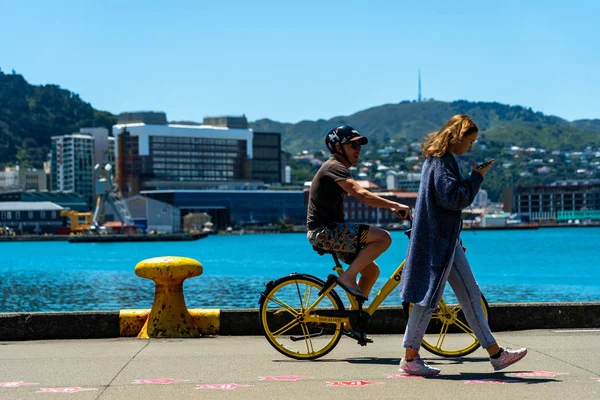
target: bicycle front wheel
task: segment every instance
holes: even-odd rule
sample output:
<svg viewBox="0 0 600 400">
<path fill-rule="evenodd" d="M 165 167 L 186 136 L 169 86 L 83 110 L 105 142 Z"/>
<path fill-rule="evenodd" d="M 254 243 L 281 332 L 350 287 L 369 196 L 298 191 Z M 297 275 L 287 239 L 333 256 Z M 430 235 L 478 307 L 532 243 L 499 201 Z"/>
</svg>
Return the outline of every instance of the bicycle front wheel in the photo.
<svg viewBox="0 0 600 400">
<path fill-rule="evenodd" d="M 459 304 L 447 304 L 442 297 L 434 312 L 421 346 L 433 354 L 445 357 L 461 357 L 470 354 L 479 348 L 480 344 L 468 324 L 464 315 L 462 308 Z M 488 311 L 489 307 L 487 301 L 482 294 L 480 301 L 486 320 L 489 320 Z M 413 305 L 411 302 L 408 307 L 408 315 L 412 311 Z"/>
<path fill-rule="evenodd" d="M 309 314 L 308 309 L 317 310 L 344 310 L 343 303 L 336 293 L 332 291 L 315 305 L 318 295 L 324 284 L 320 279 L 309 275 L 293 274 L 269 283 L 262 295 L 259 311 L 261 325 L 267 340 L 277 351 L 291 358 L 302 360 L 309 360 L 321 357 L 329 353 L 338 343 L 341 337 L 341 322 L 304 322 Z"/>
</svg>

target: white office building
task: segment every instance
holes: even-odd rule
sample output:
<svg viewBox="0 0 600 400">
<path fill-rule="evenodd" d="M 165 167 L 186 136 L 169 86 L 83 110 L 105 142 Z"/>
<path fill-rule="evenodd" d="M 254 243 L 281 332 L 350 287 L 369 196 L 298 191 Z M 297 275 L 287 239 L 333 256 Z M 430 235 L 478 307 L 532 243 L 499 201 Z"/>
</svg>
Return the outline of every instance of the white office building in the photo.
<svg viewBox="0 0 600 400">
<path fill-rule="evenodd" d="M 231 188 L 247 186 L 253 175 L 258 179 L 268 181 L 271 176 L 273 181 L 281 182 L 280 135 L 277 133 L 257 133 L 248 128 L 248 123 L 245 117 L 227 117 L 205 118 L 203 124 L 187 123 L 167 123 L 166 114 L 161 112 L 121 113 L 118 123 L 112 127 L 115 140 L 116 171 L 121 191 L 125 197 L 133 196 L 143 190 L 167 190 L 217 188 L 226 186 Z"/>
<path fill-rule="evenodd" d="M 70 135 L 56 136 L 52 137 L 51 161 L 52 185 L 52 191 L 73 192 L 84 196 L 90 208 L 93 208 L 94 198 L 94 182 L 93 178 L 94 154 L 94 137 L 88 134 L 75 133 Z"/>
</svg>

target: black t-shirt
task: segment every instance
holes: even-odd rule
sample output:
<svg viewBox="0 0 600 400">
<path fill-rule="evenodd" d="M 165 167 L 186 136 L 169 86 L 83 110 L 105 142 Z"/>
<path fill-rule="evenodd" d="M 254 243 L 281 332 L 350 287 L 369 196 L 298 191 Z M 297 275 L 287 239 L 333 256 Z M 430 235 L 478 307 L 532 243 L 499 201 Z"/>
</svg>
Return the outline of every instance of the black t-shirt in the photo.
<svg viewBox="0 0 600 400">
<path fill-rule="evenodd" d="M 343 203 L 344 199 L 347 193 L 335 182 L 352 178 L 348 168 L 338 160 L 333 157 L 324 163 L 315 175 L 312 181 L 310 191 L 308 202 L 307 225 L 308 230 L 313 230 L 318 228 L 327 226 L 330 222 L 344 222 Z"/>
</svg>

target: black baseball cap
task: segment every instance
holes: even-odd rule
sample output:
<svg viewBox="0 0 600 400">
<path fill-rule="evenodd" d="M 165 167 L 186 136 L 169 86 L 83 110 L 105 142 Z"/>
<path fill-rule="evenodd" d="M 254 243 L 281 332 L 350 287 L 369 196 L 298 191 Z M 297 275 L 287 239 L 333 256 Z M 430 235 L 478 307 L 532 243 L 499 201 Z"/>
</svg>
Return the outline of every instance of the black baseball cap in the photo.
<svg viewBox="0 0 600 400">
<path fill-rule="evenodd" d="M 359 132 L 355 129 L 350 126 L 346 125 L 342 125 L 337 127 L 330 130 L 326 135 L 325 142 L 327 146 L 332 154 L 335 150 L 335 143 L 344 144 L 353 141 L 357 141 L 361 145 L 366 145 L 368 141 L 367 137 L 361 136 Z"/>
</svg>

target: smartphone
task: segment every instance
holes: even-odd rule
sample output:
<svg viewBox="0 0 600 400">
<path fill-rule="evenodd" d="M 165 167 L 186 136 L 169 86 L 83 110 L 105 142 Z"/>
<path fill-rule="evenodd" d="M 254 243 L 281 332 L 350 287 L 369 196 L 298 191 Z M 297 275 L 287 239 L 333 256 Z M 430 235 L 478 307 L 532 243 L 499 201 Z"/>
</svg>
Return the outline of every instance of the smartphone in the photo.
<svg viewBox="0 0 600 400">
<path fill-rule="evenodd" d="M 477 169 L 481 169 L 487 166 L 493 162 L 494 160 L 494 158 L 491 159 L 477 166 Z"/>
</svg>

